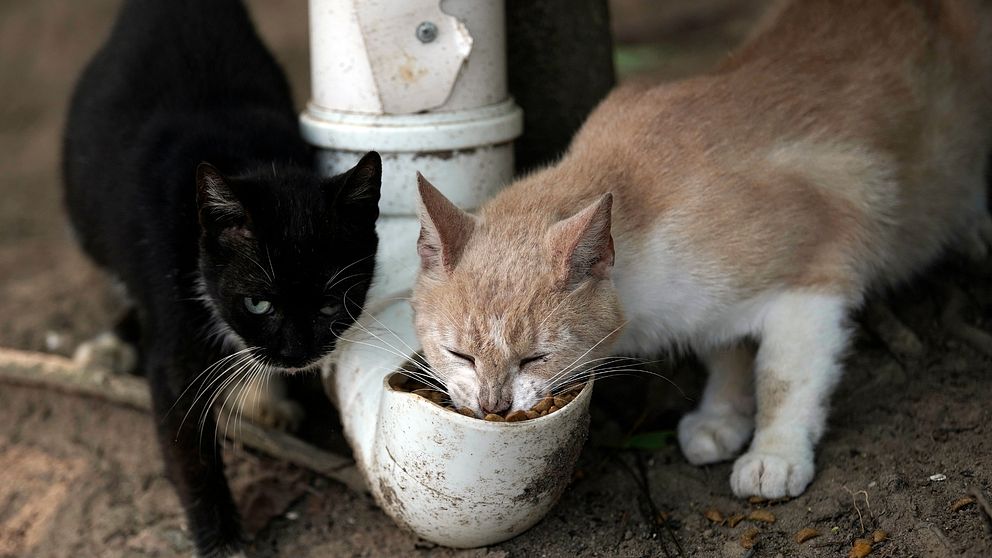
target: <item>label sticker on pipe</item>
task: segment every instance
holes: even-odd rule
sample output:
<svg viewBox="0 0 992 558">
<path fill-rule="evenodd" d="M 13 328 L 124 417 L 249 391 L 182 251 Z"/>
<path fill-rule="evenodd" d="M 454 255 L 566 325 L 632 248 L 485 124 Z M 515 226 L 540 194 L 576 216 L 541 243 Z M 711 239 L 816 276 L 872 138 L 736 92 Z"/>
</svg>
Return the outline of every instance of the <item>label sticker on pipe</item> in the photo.
<svg viewBox="0 0 992 558">
<path fill-rule="evenodd" d="M 441 11 L 439 0 L 361 0 L 355 2 L 355 10 L 384 112 L 388 114 L 407 114 L 428 110 L 443 105 L 450 95 L 462 66 L 472 50 L 473 39 L 462 21 Z"/>
</svg>

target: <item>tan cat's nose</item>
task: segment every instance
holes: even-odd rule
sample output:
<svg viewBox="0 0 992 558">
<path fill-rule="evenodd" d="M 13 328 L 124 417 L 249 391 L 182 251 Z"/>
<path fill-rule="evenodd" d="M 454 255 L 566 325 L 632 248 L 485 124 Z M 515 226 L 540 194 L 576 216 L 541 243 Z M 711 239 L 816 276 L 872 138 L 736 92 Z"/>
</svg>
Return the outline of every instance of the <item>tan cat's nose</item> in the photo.
<svg viewBox="0 0 992 558">
<path fill-rule="evenodd" d="M 484 414 L 496 414 L 501 413 L 509 409 L 511 403 L 507 401 L 487 401 L 481 398 L 479 400 L 480 406 Z"/>
</svg>

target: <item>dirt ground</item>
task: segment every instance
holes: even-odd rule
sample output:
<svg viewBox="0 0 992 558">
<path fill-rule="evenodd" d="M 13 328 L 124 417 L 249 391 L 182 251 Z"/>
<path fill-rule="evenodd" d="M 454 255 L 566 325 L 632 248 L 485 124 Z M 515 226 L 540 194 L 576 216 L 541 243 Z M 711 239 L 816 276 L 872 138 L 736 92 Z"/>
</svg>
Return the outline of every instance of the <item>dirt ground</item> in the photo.
<svg viewBox="0 0 992 558">
<path fill-rule="evenodd" d="M 802 497 L 782 503 L 752 504 L 734 499 L 728 486 L 731 464 L 698 468 L 687 465 L 675 444 L 652 444 L 649 449 L 623 449 L 631 434 L 670 432 L 698 394 L 703 380 L 691 358 L 667 358 L 659 368 L 688 394 L 684 398 L 666 382 L 648 377 L 614 379 L 596 386 L 591 437 L 581 457 L 574 483 L 544 521 L 516 539 L 484 549 L 458 551 L 436 547 L 400 531 L 368 498 L 310 472 L 246 451 L 231 451 L 229 476 L 257 556 L 401 556 L 448 557 L 846 556 L 854 540 L 881 528 L 889 535 L 870 556 L 992 556 L 992 522 L 977 503 L 952 504 L 962 498 L 992 499 L 992 359 L 964 339 L 958 320 L 992 330 L 992 266 L 950 262 L 877 305 L 860 319 L 859 333 L 834 403 L 829 430 L 818 451 L 816 480 Z M 84 260 L 68 234 L 59 201 L 58 143 L 67 97 L 74 79 L 109 27 L 118 3 L 113 0 L 6 0 L 0 4 L 0 280 L 0 346 L 68 354 L 77 342 L 109 326 L 119 308 L 107 281 Z M 167 556 L 191 554 L 178 502 L 162 472 L 150 418 L 142 413 L 89 399 L 0 383 L 0 556 Z M 651 44 L 625 45 L 617 55 L 620 70 L 673 78 L 705 71 L 739 39 L 757 10 L 732 0 L 669 3 L 654 12 L 648 0 L 617 0 L 614 13 L 617 38 Z M 255 0 L 250 3 L 264 35 L 291 77 L 301 105 L 307 90 L 305 2 Z M 726 517 L 760 508 L 772 513 L 775 523 L 746 520 L 734 527 L 709 521 L 703 514 L 714 509 Z M 807 526 L 821 535 L 800 545 L 793 536 Z M 327 436 L 340 439 L 332 420 L 317 427 Z M 754 549 L 745 549 L 740 539 L 755 528 Z"/>
</svg>

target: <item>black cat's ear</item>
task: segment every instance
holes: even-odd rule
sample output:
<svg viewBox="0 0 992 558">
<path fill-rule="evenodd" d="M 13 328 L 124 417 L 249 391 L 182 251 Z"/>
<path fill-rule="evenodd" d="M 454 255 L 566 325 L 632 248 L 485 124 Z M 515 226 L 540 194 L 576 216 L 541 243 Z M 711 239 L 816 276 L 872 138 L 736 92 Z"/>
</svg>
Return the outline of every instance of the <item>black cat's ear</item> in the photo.
<svg viewBox="0 0 992 558">
<path fill-rule="evenodd" d="M 421 267 L 424 272 L 440 276 L 451 272 L 455 267 L 464 249 L 476 226 L 476 218 L 453 204 L 424 177 L 418 171 L 417 176 L 420 202 L 419 207 L 419 217 L 421 229 L 417 244 L 418 253 L 421 260 Z"/>
<path fill-rule="evenodd" d="M 374 151 L 370 151 L 360 159 L 356 165 L 344 174 L 344 182 L 337 201 L 343 205 L 354 207 L 362 207 L 368 209 L 374 209 L 377 216 L 380 196 L 382 173 L 382 163 L 380 155 Z"/>
<path fill-rule="evenodd" d="M 552 264 L 561 284 L 571 290 L 587 279 L 607 279 L 614 264 L 615 253 L 611 227 L 612 193 L 607 193 L 578 213 L 553 225 L 548 232 L 547 241 L 552 254 Z"/>
<path fill-rule="evenodd" d="M 234 193 L 229 184 L 217 169 L 208 163 L 204 162 L 198 165 L 196 173 L 198 214 L 201 225 L 205 228 L 220 228 L 244 226 L 247 220 L 244 208 Z"/>
</svg>

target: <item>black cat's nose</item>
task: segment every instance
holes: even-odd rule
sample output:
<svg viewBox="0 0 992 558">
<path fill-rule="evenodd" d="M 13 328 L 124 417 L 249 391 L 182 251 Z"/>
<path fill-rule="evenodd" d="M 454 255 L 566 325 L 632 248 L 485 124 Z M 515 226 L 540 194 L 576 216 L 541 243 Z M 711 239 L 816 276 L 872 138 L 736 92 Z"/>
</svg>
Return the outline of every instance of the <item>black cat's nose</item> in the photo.
<svg viewBox="0 0 992 558">
<path fill-rule="evenodd" d="M 276 353 L 277 360 L 285 366 L 290 367 L 299 367 L 305 364 L 307 360 L 307 356 L 304 351 L 294 348 L 283 348 Z"/>
</svg>

